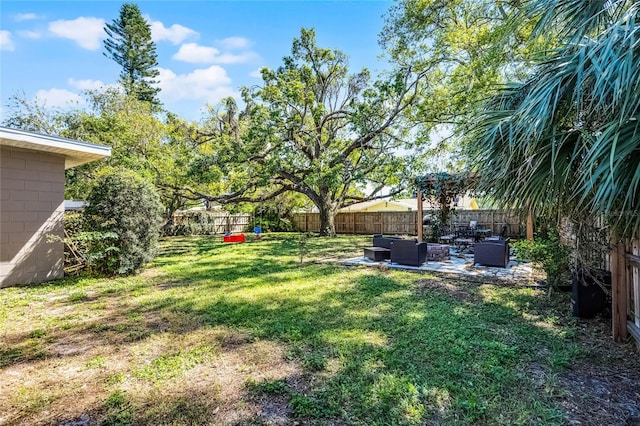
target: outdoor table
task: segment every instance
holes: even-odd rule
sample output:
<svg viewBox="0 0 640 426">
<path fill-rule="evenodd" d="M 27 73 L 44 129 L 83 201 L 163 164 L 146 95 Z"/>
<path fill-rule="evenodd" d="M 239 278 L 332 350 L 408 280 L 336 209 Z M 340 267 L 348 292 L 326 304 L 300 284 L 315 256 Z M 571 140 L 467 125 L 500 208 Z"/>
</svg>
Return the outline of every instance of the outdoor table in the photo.
<svg viewBox="0 0 640 426">
<path fill-rule="evenodd" d="M 364 249 L 364 257 L 374 261 L 382 261 L 386 259 L 390 259 L 390 249 L 385 248 L 381 247 L 368 247 Z"/>
</svg>

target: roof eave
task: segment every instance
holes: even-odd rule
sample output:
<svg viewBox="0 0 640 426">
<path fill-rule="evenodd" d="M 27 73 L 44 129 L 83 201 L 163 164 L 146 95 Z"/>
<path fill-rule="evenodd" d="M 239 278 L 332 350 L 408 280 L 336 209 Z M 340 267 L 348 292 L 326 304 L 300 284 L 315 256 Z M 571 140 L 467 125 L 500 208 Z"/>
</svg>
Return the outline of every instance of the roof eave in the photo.
<svg viewBox="0 0 640 426">
<path fill-rule="evenodd" d="M 69 139 L 2 127 L 0 127 L 0 146 L 7 146 L 38 151 L 61 155 L 65 157 L 65 169 L 71 168 L 107 157 L 111 156 L 111 147 L 100 145 Z"/>
</svg>

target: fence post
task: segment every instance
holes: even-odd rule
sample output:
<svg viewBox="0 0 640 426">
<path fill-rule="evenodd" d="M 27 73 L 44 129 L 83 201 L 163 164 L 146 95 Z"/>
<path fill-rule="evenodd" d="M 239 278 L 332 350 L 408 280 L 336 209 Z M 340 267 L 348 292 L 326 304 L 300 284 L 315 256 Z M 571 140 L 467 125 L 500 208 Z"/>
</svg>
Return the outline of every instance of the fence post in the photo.
<svg viewBox="0 0 640 426">
<path fill-rule="evenodd" d="M 627 297 L 628 293 L 627 289 L 626 264 L 626 252 L 624 242 L 620 240 L 614 235 L 615 246 L 612 250 L 611 255 L 612 283 L 612 332 L 614 340 L 621 343 L 627 339 Z"/>
<path fill-rule="evenodd" d="M 423 210 L 422 196 L 419 186 L 416 191 L 417 203 L 417 213 L 416 218 L 417 232 L 417 238 L 419 242 L 423 241 L 423 226 L 422 222 Z"/>
<path fill-rule="evenodd" d="M 493 210 L 491 210 L 491 233 L 492 235 L 496 233 L 495 218 L 495 211 Z"/>
</svg>

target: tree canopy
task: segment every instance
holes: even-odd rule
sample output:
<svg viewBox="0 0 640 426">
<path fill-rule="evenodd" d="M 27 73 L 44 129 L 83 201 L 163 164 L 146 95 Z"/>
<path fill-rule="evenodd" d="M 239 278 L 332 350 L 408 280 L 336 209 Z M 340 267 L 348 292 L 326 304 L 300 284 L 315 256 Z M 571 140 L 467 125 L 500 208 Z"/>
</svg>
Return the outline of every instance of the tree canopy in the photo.
<svg viewBox="0 0 640 426">
<path fill-rule="evenodd" d="M 368 71 L 364 69 L 354 74 L 349 73 L 347 56 L 341 51 L 317 47 L 314 29 L 302 29 L 299 37 L 294 39 L 291 54 L 283 59 L 283 65 L 275 70 L 262 68 L 263 85 L 242 90 L 246 109 L 241 112 L 227 106 L 224 116 L 217 116 L 215 122 L 222 125 L 218 140 L 217 158 L 232 163 L 235 184 L 232 189 L 236 200 L 263 200 L 288 191 L 304 194 L 320 210 L 322 235 L 335 235 L 333 219 L 337 209 L 348 204 L 381 196 L 382 187 L 398 183 L 406 162 L 396 151 L 407 146 L 408 127 L 399 126 L 405 112 L 419 100 L 424 73 L 415 73 L 409 68 L 397 71 L 389 79 L 373 82 Z M 221 145 L 226 154 L 220 158 Z"/>
<path fill-rule="evenodd" d="M 417 70 L 425 71 L 427 82 L 423 100 L 414 110 L 414 119 L 422 125 L 417 136 L 428 140 L 435 132 L 445 136 L 451 134 L 453 138 L 445 138 L 439 149 L 455 149 L 457 144 L 447 142 L 466 140 L 472 114 L 491 93 L 503 82 L 523 75 L 531 51 L 537 48 L 538 40 L 527 38 L 530 31 L 529 19 L 523 25 L 513 26 L 513 19 L 522 7 L 522 1 L 466 0 L 399 0 L 391 8 L 386 18 L 385 26 L 380 36 L 381 43 L 392 60 L 400 64 L 410 64 Z"/>
</svg>

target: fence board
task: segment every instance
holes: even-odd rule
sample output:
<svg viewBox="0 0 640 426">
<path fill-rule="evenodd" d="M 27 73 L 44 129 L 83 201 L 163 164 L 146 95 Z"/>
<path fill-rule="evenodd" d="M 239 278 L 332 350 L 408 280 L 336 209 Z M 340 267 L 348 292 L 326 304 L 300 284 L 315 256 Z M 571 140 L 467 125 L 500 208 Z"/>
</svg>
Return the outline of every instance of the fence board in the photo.
<svg viewBox="0 0 640 426">
<path fill-rule="evenodd" d="M 627 308 L 626 315 L 628 331 L 636 338 L 638 344 L 640 344 L 640 340 L 638 336 L 640 336 L 640 235 L 638 237 L 627 242 L 626 253 L 627 268 L 626 281 L 623 287 L 626 287 L 627 293 Z"/>
</svg>

